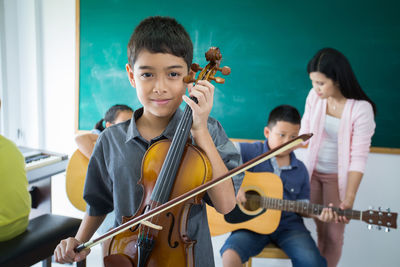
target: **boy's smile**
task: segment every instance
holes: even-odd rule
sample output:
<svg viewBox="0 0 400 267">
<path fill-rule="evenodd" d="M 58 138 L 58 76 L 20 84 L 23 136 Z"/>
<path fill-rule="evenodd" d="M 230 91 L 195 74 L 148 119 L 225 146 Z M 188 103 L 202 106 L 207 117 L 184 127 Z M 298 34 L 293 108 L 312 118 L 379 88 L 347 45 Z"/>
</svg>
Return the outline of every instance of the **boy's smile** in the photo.
<svg viewBox="0 0 400 267">
<path fill-rule="evenodd" d="M 132 86 L 136 88 L 138 98 L 144 108 L 143 117 L 149 118 L 154 117 L 167 120 L 171 117 L 182 102 L 182 96 L 186 90 L 186 85 L 183 81 L 183 77 L 187 75 L 188 71 L 188 67 L 183 58 L 166 53 L 152 53 L 146 50 L 142 50 L 138 56 L 133 68 L 127 63 L 127 72 Z"/>
</svg>

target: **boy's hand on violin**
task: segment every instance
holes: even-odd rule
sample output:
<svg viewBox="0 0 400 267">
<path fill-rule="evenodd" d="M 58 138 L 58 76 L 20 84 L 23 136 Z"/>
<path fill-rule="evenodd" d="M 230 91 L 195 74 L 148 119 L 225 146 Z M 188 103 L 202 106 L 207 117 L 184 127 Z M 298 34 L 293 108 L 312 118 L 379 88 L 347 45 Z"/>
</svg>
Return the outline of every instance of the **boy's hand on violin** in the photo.
<svg viewBox="0 0 400 267">
<path fill-rule="evenodd" d="M 86 256 L 90 253 L 90 249 L 85 249 L 78 253 L 77 253 L 73 250 L 82 243 L 78 240 L 74 238 L 70 237 L 61 241 L 57 246 L 54 252 L 54 257 L 56 262 L 61 264 L 68 263 L 78 262 L 86 258 Z"/>
<path fill-rule="evenodd" d="M 209 82 L 205 80 L 200 80 L 194 87 L 188 86 L 189 91 L 189 95 L 197 98 L 198 102 L 197 104 L 192 100 L 188 97 L 184 95 L 183 100 L 192 108 L 193 114 L 192 135 L 194 135 L 194 132 L 201 132 L 207 130 L 208 132 L 207 125 L 207 121 L 213 105 L 213 99 L 214 91 L 215 87 Z"/>
</svg>

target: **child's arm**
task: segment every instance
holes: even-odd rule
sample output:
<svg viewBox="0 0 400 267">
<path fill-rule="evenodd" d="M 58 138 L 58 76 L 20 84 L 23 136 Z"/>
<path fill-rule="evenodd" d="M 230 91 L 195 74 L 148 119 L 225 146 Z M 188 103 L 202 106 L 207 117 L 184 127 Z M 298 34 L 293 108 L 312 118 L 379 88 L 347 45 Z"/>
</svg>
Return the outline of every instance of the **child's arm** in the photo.
<svg viewBox="0 0 400 267">
<path fill-rule="evenodd" d="M 106 215 L 102 216 L 90 216 L 86 213 L 81 223 L 78 231 L 75 237 L 71 237 L 63 240 L 58 244 L 54 252 L 55 261 L 62 264 L 67 263 L 77 262 L 83 260 L 90 253 L 89 249 L 82 250 L 80 253 L 77 253 L 73 250 L 79 245 L 90 240 L 90 239 L 103 221 Z"/>
<path fill-rule="evenodd" d="M 95 144 L 97 140 L 98 136 L 97 134 L 89 133 L 85 134 L 82 134 L 75 137 L 75 140 L 78 146 L 78 148 L 88 159 L 91 157 Z"/>
<path fill-rule="evenodd" d="M 208 130 L 207 123 L 208 119 L 213 103 L 214 86 L 207 81 L 199 81 L 193 88 L 189 88 L 190 96 L 196 97 L 199 103 L 197 104 L 186 96 L 183 96 L 184 101 L 192 108 L 193 114 L 193 122 L 191 132 L 196 144 L 205 152 L 212 165 L 212 173 L 213 179 L 221 176 L 227 172 L 228 170 L 223 161 L 218 151 Z M 235 198 L 235 193 L 232 181 L 228 180 L 219 184 L 208 190 L 208 194 L 212 201 L 216 210 L 221 213 L 225 214 L 231 211 L 234 207 L 236 203 Z"/>
<path fill-rule="evenodd" d="M 234 189 L 233 184 L 231 179 L 230 179 L 208 190 L 208 194 L 216 210 L 221 213 L 225 214 L 231 211 L 234 207 L 236 203 Z M 212 175 L 213 179 L 219 177 L 228 172 L 228 170 L 220 156 L 215 146 L 211 137 L 207 131 L 203 133 L 199 132 L 196 137 L 193 135 L 197 145 L 203 149 L 211 163 L 212 167 Z"/>
</svg>

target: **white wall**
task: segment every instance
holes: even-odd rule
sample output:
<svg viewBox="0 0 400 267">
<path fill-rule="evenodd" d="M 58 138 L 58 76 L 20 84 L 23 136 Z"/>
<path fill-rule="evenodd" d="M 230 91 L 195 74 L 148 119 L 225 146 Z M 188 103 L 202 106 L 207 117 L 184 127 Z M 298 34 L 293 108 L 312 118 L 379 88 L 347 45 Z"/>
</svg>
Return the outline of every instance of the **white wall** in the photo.
<svg viewBox="0 0 400 267">
<path fill-rule="evenodd" d="M 45 106 L 44 123 L 46 140 L 45 144 L 47 149 L 67 153 L 73 152 L 76 148 L 74 140 L 74 118 L 75 96 L 75 0 L 42 0 L 43 46 L 43 82 L 45 101 L 44 99 Z"/>
<path fill-rule="evenodd" d="M 1 133 L 11 139 L 19 145 L 42 148 L 67 153 L 71 153 L 76 147 L 73 140 L 74 134 L 75 55 L 75 0 L 1 0 L 0 4 L 3 11 L 1 18 L 0 31 L 3 36 L 0 43 L 1 55 L 1 82 L 2 114 Z"/>
<path fill-rule="evenodd" d="M 75 150 L 74 135 L 75 35 L 75 0 L 0 0 L 0 96 L 3 102 L 0 120 L 0 133 L 22 145 L 40 147 L 59 152 L 70 154 Z M 344 253 L 339 266 L 397 266 L 400 259 L 398 245 L 400 238 L 399 229 L 388 233 L 381 231 L 367 231 L 365 222 L 353 221 L 346 227 Z M 370 205 L 388 207 L 396 212 L 400 211 L 400 196 L 397 192 L 400 185 L 399 178 L 400 155 L 370 154 L 365 175 L 353 209 L 364 210 Z M 287 261 L 268 261 L 275 266 L 291 266 Z M 223 239 L 214 238 L 216 256 Z M 265 266 L 266 261 L 256 260 L 254 266 Z M 313 226 L 312 221 L 307 221 L 307 225 Z M 18 138 L 18 128 L 22 134 Z"/>
</svg>

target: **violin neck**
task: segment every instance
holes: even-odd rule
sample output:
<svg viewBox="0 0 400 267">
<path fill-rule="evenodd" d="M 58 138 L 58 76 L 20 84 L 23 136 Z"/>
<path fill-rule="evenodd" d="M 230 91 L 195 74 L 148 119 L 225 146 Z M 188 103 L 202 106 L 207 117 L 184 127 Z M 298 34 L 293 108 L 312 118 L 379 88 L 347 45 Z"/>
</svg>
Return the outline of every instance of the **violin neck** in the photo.
<svg viewBox="0 0 400 267">
<path fill-rule="evenodd" d="M 175 178 L 177 173 L 189 134 L 193 121 L 191 108 L 187 104 L 186 106 L 181 119 L 178 125 L 165 159 L 154 188 L 151 197 L 152 200 L 162 204 L 168 201 L 173 184 Z M 192 100 L 197 101 L 194 97 L 191 97 Z"/>
</svg>

